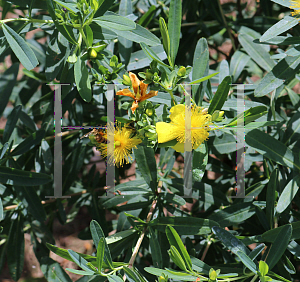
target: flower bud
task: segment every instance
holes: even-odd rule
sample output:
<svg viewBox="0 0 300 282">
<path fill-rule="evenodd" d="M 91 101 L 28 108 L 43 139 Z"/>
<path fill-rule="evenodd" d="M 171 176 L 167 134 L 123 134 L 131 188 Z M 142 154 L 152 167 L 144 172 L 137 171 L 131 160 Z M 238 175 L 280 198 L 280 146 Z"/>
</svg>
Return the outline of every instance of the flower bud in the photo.
<svg viewBox="0 0 300 282">
<path fill-rule="evenodd" d="M 92 48 L 93 49 L 89 49 L 89 57 L 93 59 L 97 58 L 97 54 L 96 50 Z"/>
<path fill-rule="evenodd" d="M 130 76 L 128 76 L 124 74 L 123 77 L 123 84 L 127 86 L 131 86 L 131 81 L 129 77 Z"/>
<path fill-rule="evenodd" d="M 161 282 L 165 282 L 166 281 L 164 277 L 163 276 L 159 276 L 158 281 Z"/>
<path fill-rule="evenodd" d="M 214 121 L 218 119 L 219 115 L 219 112 L 221 112 L 217 110 L 213 112 L 215 113 L 212 114 L 212 121 Z"/>
<path fill-rule="evenodd" d="M 183 66 L 182 65 L 178 71 L 177 75 L 181 77 L 185 76 L 186 74 L 186 68 Z"/>
<path fill-rule="evenodd" d="M 224 111 L 220 111 L 219 114 L 219 118 L 222 117 L 223 117 L 224 113 Z"/>
<path fill-rule="evenodd" d="M 210 280 L 215 281 L 217 278 L 217 274 L 215 270 L 214 270 L 210 272 L 209 276 Z"/>
<path fill-rule="evenodd" d="M 153 109 L 149 108 L 150 109 L 146 109 L 146 113 L 149 117 L 153 115 Z"/>
</svg>

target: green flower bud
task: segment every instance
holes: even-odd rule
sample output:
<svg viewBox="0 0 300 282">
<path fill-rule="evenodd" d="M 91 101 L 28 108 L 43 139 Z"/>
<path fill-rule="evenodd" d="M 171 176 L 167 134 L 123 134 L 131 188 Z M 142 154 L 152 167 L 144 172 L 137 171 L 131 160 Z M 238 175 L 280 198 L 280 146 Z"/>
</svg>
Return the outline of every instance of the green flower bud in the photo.
<svg viewBox="0 0 300 282">
<path fill-rule="evenodd" d="M 129 77 L 130 76 L 124 75 L 123 76 L 123 84 L 127 86 L 131 86 L 131 81 Z"/>
<path fill-rule="evenodd" d="M 218 119 L 219 115 L 219 112 L 221 112 L 217 110 L 213 112 L 215 113 L 212 114 L 212 121 L 216 121 Z"/>
<path fill-rule="evenodd" d="M 146 109 L 146 113 L 149 117 L 152 116 L 154 111 L 152 110 L 154 109 L 148 108 L 150 109 Z"/>
<path fill-rule="evenodd" d="M 186 74 L 186 68 L 183 66 L 182 65 L 178 71 L 177 75 L 181 77 L 185 76 Z"/>
<path fill-rule="evenodd" d="M 215 281 L 217 278 L 217 274 L 215 270 L 214 270 L 210 272 L 209 276 L 210 280 Z"/>
<path fill-rule="evenodd" d="M 163 276 L 159 276 L 158 281 L 161 282 L 165 282 L 166 281 L 164 277 Z"/>
<path fill-rule="evenodd" d="M 97 53 L 95 49 L 91 48 L 90 50 L 89 48 L 89 57 L 93 59 L 97 58 Z"/>
</svg>

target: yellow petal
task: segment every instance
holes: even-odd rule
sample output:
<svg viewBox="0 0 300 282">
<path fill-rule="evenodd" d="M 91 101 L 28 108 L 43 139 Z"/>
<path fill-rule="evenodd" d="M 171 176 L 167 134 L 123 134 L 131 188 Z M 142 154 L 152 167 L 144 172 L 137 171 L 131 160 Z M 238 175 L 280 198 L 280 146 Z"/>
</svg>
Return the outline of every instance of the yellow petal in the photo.
<svg viewBox="0 0 300 282">
<path fill-rule="evenodd" d="M 185 113 L 185 105 L 181 104 L 177 104 L 179 105 L 173 106 L 170 110 L 170 116 L 171 122 L 176 123 L 185 123 L 184 119 Z"/>
<path fill-rule="evenodd" d="M 177 138 L 178 137 L 178 133 L 177 126 L 173 124 L 169 123 L 161 122 L 157 122 L 156 125 L 156 130 L 158 137 L 158 143 L 164 143 L 172 140 Z"/>
<path fill-rule="evenodd" d="M 182 143 L 178 142 L 177 144 L 172 147 L 176 152 L 184 153 L 184 143 Z"/>
</svg>

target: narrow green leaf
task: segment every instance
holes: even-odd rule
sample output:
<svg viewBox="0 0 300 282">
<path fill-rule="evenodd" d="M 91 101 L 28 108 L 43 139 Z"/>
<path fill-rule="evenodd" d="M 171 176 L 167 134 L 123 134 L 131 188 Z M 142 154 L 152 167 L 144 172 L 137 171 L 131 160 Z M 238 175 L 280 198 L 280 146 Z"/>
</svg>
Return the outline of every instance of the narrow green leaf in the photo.
<svg viewBox="0 0 300 282">
<path fill-rule="evenodd" d="M 79 270 L 74 269 L 66 268 L 66 270 L 72 273 L 80 275 L 85 275 L 90 276 L 95 274 L 92 272 L 90 272 Z"/>
<path fill-rule="evenodd" d="M 274 169 L 271 174 L 269 183 L 267 188 L 266 197 L 266 214 L 269 224 L 269 226 L 272 230 L 274 227 L 274 204 L 276 199 L 276 195 L 275 193 L 277 189 L 278 183 L 279 185 L 278 178 L 278 169 Z"/>
<path fill-rule="evenodd" d="M 84 60 L 80 57 L 78 57 L 74 67 L 74 71 L 75 81 L 78 91 L 80 95 L 85 102 L 89 102 L 92 100 L 91 83 L 89 77 L 88 70 Z"/>
<path fill-rule="evenodd" d="M 236 82 L 238 78 L 249 61 L 250 59 L 250 57 L 244 53 L 239 51 L 236 51 L 233 55 L 231 59 L 230 66 L 230 73 L 233 77 L 233 82 Z"/>
<path fill-rule="evenodd" d="M 69 2 L 64 2 L 57 0 L 52 0 L 54 1 L 61 6 L 65 8 L 74 14 L 75 14 L 80 11 L 77 9 L 77 5 L 75 3 Z"/>
<path fill-rule="evenodd" d="M 288 148 L 281 142 L 277 140 L 273 137 L 259 130 L 255 129 L 246 134 L 245 140 L 248 145 L 256 149 L 260 153 L 278 163 L 291 168 L 296 168 L 300 171 L 300 165 L 296 155 Z"/>
<path fill-rule="evenodd" d="M 9 272 L 14 281 L 18 281 L 20 277 L 23 269 L 24 261 L 24 244 L 25 246 L 24 240 L 23 227 L 24 229 L 23 223 L 23 219 L 21 214 L 19 214 L 16 219 L 12 219 L 8 238 L 9 253 L 7 255 L 7 261 Z"/>
<path fill-rule="evenodd" d="M 184 262 L 186 268 L 191 271 L 192 269 L 192 265 L 190 257 L 183 243 L 182 242 L 180 237 L 176 231 L 172 226 L 168 225 L 166 228 L 166 234 L 170 244 L 172 246 L 178 251 Z"/>
<path fill-rule="evenodd" d="M 97 249 L 98 251 L 98 245 L 100 241 L 101 237 L 105 239 L 105 236 L 100 226 L 97 221 L 93 220 L 92 220 L 90 224 L 90 229 L 95 246 Z M 104 258 L 104 262 L 112 269 L 113 267 L 112 260 L 111 256 L 110 251 L 106 242 L 105 240 L 104 242 L 105 247 Z"/>
<path fill-rule="evenodd" d="M 278 200 L 277 207 L 276 205 L 276 210 L 278 213 L 282 213 L 290 204 L 296 195 L 296 194 L 298 191 L 300 184 L 300 174 L 296 174 L 293 179 L 290 180 L 282 192 Z"/>
<path fill-rule="evenodd" d="M 259 235 L 259 240 L 265 242 L 269 242 L 274 243 L 278 235 L 287 225 L 284 225 L 279 227 L 265 232 L 260 236 Z M 298 221 L 291 224 L 292 228 L 292 231 L 291 240 L 295 240 L 300 238 L 300 221 Z"/>
<path fill-rule="evenodd" d="M 8 167 L 0 166 L 0 182 L 1 182 L 5 184 L 20 186 L 31 186 L 42 185 L 48 183 L 52 180 L 51 176 L 46 174 L 27 171 L 17 169 Z"/>
<path fill-rule="evenodd" d="M 283 227 L 277 235 L 275 240 L 271 246 L 270 250 L 266 258 L 266 263 L 268 264 L 270 271 L 273 268 L 282 256 L 287 248 L 288 244 L 289 244 L 292 233 L 292 226 L 290 224 L 283 226 Z"/>
<path fill-rule="evenodd" d="M 262 276 L 266 276 L 268 274 L 269 268 L 265 261 L 261 260 L 259 263 L 259 270 Z"/>
<path fill-rule="evenodd" d="M 94 45 L 93 44 L 93 32 L 90 26 L 88 25 L 85 26 L 86 36 L 87 40 L 90 46 Z"/>
<path fill-rule="evenodd" d="M 231 77 L 230 76 L 226 76 L 228 77 L 225 77 L 221 84 L 219 85 L 217 90 L 212 100 L 208 109 L 208 113 L 211 114 L 215 111 L 218 110 L 222 110 L 222 108 L 224 104 L 227 99 L 230 88 L 231 81 Z"/>
<path fill-rule="evenodd" d="M 277 88 L 281 86 L 285 81 L 286 80 L 291 78 L 292 77 L 299 71 L 300 67 L 300 56 L 295 58 L 295 57 L 288 56 L 283 59 L 279 61 L 277 65 L 263 77 L 263 78 L 259 83 L 255 90 L 254 95 L 257 97 L 261 97 L 266 95 Z"/>
<path fill-rule="evenodd" d="M 8 117 L 3 134 L 3 143 L 7 142 L 11 136 L 11 135 L 13 131 L 16 127 L 16 124 L 19 118 L 22 108 L 22 106 L 21 105 L 17 105 L 12 111 Z"/>
<path fill-rule="evenodd" d="M 147 27 L 149 25 L 153 18 L 155 14 L 156 10 L 156 6 L 154 5 L 152 5 L 144 15 L 139 19 L 138 24 L 142 26 L 143 27 Z"/>
<path fill-rule="evenodd" d="M 207 41 L 205 38 L 200 38 L 197 43 L 194 54 L 193 60 L 192 81 L 190 84 L 196 83 L 196 84 L 206 80 L 200 80 L 199 82 L 199 77 L 201 78 L 208 77 L 209 63 L 209 53 Z M 207 83 L 203 83 L 203 85 L 196 85 L 192 86 L 192 88 L 193 98 L 197 100 L 198 99 L 197 103 L 198 105 L 202 105 L 202 101 L 203 97 L 200 96 L 204 94 Z"/>
<path fill-rule="evenodd" d="M 2 28 L 5 36 L 12 50 L 25 68 L 28 70 L 30 70 L 34 68 L 38 65 L 38 61 L 34 53 L 23 38 L 19 35 L 12 29 L 8 26 L 4 24 L 2 24 Z"/>
<path fill-rule="evenodd" d="M 252 250 L 248 256 L 249 256 L 249 257 L 252 261 L 264 250 L 265 246 L 265 244 L 261 243 L 263 244 L 261 244 L 257 246 Z"/>
<path fill-rule="evenodd" d="M 182 11 L 182 5 L 181 0 L 171 0 L 170 5 L 169 12 L 168 25 L 168 29 L 170 40 L 170 58 L 173 66 L 175 65 L 175 61 L 179 46 L 180 36 L 181 27 Z"/>
<path fill-rule="evenodd" d="M 172 261 L 182 270 L 187 272 L 188 271 L 184 261 L 177 249 L 172 245 L 171 244 L 170 249 L 168 252 Z"/>
<path fill-rule="evenodd" d="M 35 147 L 36 145 L 40 144 L 45 135 L 46 131 L 42 129 L 38 131 L 33 133 L 30 135 L 15 148 L 11 153 L 12 156 L 15 156 L 23 154 Z"/>
<path fill-rule="evenodd" d="M 88 263 L 81 255 L 77 253 L 72 250 L 69 249 L 68 252 L 73 261 L 81 268 L 92 275 L 94 274 L 94 271 L 87 266 L 87 262 Z"/>
<path fill-rule="evenodd" d="M 159 244 L 158 239 L 153 229 L 149 226 L 150 240 L 149 238 L 150 242 L 151 253 L 152 255 L 153 265 L 158 268 L 162 268 L 163 267 L 162 260 L 161 248 Z"/>
<path fill-rule="evenodd" d="M 123 282 L 125 281 L 118 276 L 116 275 L 111 275 L 107 276 L 107 277 L 109 281 L 110 282 Z"/>
<path fill-rule="evenodd" d="M 97 267 L 99 272 L 101 271 L 103 264 L 105 252 L 105 243 L 107 243 L 103 241 L 105 241 L 105 238 L 101 237 L 103 238 L 100 238 L 97 249 Z"/>
<path fill-rule="evenodd" d="M 221 84 L 221 83 L 225 77 L 230 75 L 229 66 L 228 62 L 226 61 L 228 60 L 222 60 L 219 67 L 219 84 Z"/>
<path fill-rule="evenodd" d="M 283 33 L 295 26 L 299 23 L 297 19 L 293 17 L 289 16 L 286 16 L 270 28 L 264 33 L 260 39 L 261 42 L 267 41 L 282 33 Z"/>
<path fill-rule="evenodd" d="M 8 103 L 10 96 L 15 85 L 19 69 L 19 64 L 15 63 L 3 73 L 0 77 L 0 102 L 1 100 L 0 107 L 0 114 L 1 116 Z"/>
<path fill-rule="evenodd" d="M 120 31 L 125 31 L 132 30 L 136 28 L 136 24 L 131 20 L 127 18 L 120 16 L 119 17 L 116 13 L 115 15 L 109 14 L 111 15 L 106 15 L 92 19 L 94 20 L 92 21 L 103 27 L 113 31 L 117 30 Z"/>
<path fill-rule="evenodd" d="M 229 232 L 220 227 L 214 226 L 212 229 L 213 232 L 224 245 L 231 251 L 235 254 L 237 255 L 239 251 L 247 255 L 251 254 L 250 253 L 249 249 L 238 239 L 233 235 Z"/>
<path fill-rule="evenodd" d="M 193 150 L 193 162 L 192 173 L 193 181 L 201 182 L 203 175 L 204 177 L 205 170 L 208 160 L 208 149 L 207 142 L 203 143 L 197 148 L 198 149 Z"/>
<path fill-rule="evenodd" d="M 192 80 L 194 81 L 187 83 L 191 85 L 193 84 L 197 84 L 207 80 L 211 78 L 212 77 L 216 76 L 216 75 L 220 73 L 217 72 L 212 74 L 211 74 L 207 76 L 194 80 Z"/>
<path fill-rule="evenodd" d="M 156 162 L 153 149 L 145 146 L 138 146 L 138 149 L 134 149 L 134 153 L 138 168 L 146 182 L 152 190 L 152 191 L 156 191 L 157 187 L 157 169 Z"/>
<path fill-rule="evenodd" d="M 257 272 L 255 263 L 243 252 L 239 251 L 237 251 L 237 255 L 241 260 L 244 265 L 254 273 L 256 274 Z"/>
<path fill-rule="evenodd" d="M 160 58 L 153 52 L 153 50 L 148 47 L 145 43 L 141 42 L 140 44 L 142 49 L 145 53 L 151 60 L 155 60 L 158 63 L 168 68 L 169 68 L 169 66 L 162 62 Z"/>
<path fill-rule="evenodd" d="M 163 46 L 165 51 L 168 57 L 169 55 L 170 57 L 170 39 L 168 31 L 167 26 L 164 19 L 161 17 L 160 16 L 159 23 L 160 31 L 162 36 Z"/>
<path fill-rule="evenodd" d="M 246 34 L 239 34 L 238 38 L 241 44 L 252 59 L 260 66 L 264 69 L 269 72 L 270 71 L 274 68 L 275 64 L 275 62 L 271 59 L 269 53 L 259 44 L 253 42 L 253 38 L 250 36 Z"/>
<path fill-rule="evenodd" d="M 3 208 L 3 206 L 1 198 L 0 199 L 0 221 L 2 221 L 4 217 Z"/>
<path fill-rule="evenodd" d="M 41 266 L 41 269 L 47 281 L 56 282 L 72 282 L 72 281 L 68 275 L 66 273 L 59 263 L 48 257 L 42 257 L 40 262 Z"/>
<path fill-rule="evenodd" d="M 139 274 L 137 271 L 138 270 L 127 268 L 129 267 L 124 266 L 123 269 L 125 273 L 127 278 L 128 278 L 129 282 L 146 282 L 144 278 L 140 275 Z"/>
<path fill-rule="evenodd" d="M 191 217 L 158 217 L 150 222 L 150 226 L 160 231 L 160 232 L 164 232 L 167 226 L 169 225 L 173 227 L 179 235 L 199 235 L 208 234 L 212 232 L 212 227 L 217 225 L 219 224 L 214 221 L 206 219 Z"/>
</svg>

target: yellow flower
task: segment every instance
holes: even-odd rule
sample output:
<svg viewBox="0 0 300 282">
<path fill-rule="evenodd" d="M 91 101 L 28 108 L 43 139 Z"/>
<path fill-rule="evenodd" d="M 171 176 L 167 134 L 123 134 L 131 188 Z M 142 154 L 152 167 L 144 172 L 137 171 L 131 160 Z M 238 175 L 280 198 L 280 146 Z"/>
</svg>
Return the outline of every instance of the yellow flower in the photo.
<svg viewBox="0 0 300 282">
<path fill-rule="evenodd" d="M 122 129 L 119 123 L 114 130 L 114 151 L 113 155 L 111 155 L 107 156 L 107 144 L 102 143 L 97 146 L 97 148 L 101 153 L 102 157 L 104 158 L 108 157 L 108 162 L 112 163 L 114 159 L 116 165 L 119 167 L 119 166 L 123 166 L 124 162 L 129 163 L 129 159 L 133 160 L 130 154 L 132 152 L 132 148 L 136 148 L 136 145 L 141 144 L 142 140 L 136 137 L 132 137 L 133 133 L 133 130 L 127 127 L 122 127 Z M 105 134 L 105 138 L 107 139 L 107 131 Z M 111 138 L 108 138 L 108 142 L 109 140 Z"/>
<path fill-rule="evenodd" d="M 135 74 L 130 72 L 129 71 L 129 75 L 134 93 L 132 93 L 129 89 L 125 89 L 118 91 L 117 91 L 116 95 L 121 95 L 130 97 L 135 100 L 134 101 L 131 108 L 133 114 L 138 105 L 138 103 L 157 95 L 158 91 L 152 91 L 154 90 L 148 91 L 150 92 L 146 94 L 147 89 L 148 85 L 139 80 Z"/>
<path fill-rule="evenodd" d="M 300 0 L 293 0 L 289 2 L 291 3 L 291 4 L 290 8 L 295 10 L 293 11 L 295 12 L 291 12 L 292 16 L 300 17 Z"/>
<path fill-rule="evenodd" d="M 161 122 L 156 122 L 156 130 L 158 137 L 158 143 L 164 143 L 175 139 L 179 142 L 175 146 L 171 147 L 178 152 L 184 152 L 185 132 L 185 106 L 181 104 L 171 107 L 170 114 L 171 123 Z M 191 133 L 193 150 L 197 148 L 208 138 L 210 129 L 209 125 L 213 124 L 211 123 L 211 116 L 202 108 L 196 106 L 192 106 L 191 111 Z"/>
</svg>

